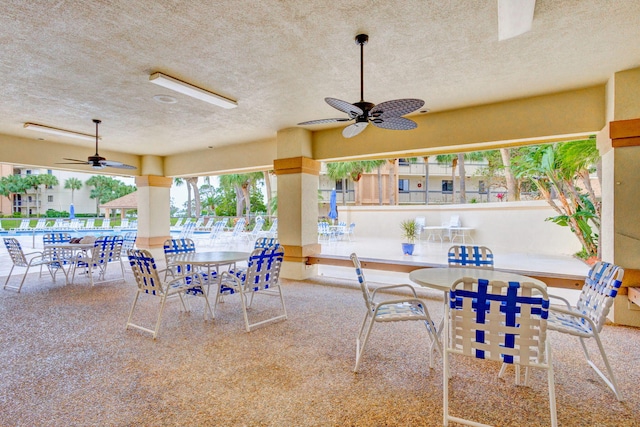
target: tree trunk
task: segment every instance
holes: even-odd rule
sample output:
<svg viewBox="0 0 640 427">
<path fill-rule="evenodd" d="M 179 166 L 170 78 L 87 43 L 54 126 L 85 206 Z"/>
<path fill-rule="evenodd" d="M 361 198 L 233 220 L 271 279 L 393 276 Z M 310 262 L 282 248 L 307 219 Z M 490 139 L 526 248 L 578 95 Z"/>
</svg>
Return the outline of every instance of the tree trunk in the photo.
<svg viewBox="0 0 640 427">
<path fill-rule="evenodd" d="M 194 217 L 199 218 L 201 214 L 201 204 L 198 186 L 198 177 L 190 177 L 186 179 L 187 185 L 190 186 L 193 192 L 193 196 L 195 208 Z"/>
<path fill-rule="evenodd" d="M 271 210 L 271 199 L 272 201 L 271 187 L 270 176 L 269 171 L 263 171 L 263 173 L 265 184 L 265 188 L 267 199 L 267 214 L 270 219 L 272 213 Z"/>
<path fill-rule="evenodd" d="M 500 152 L 504 168 L 504 172 L 506 181 L 507 193 L 507 201 L 516 201 L 520 200 L 520 193 L 518 189 L 518 183 L 513 172 L 511 168 L 511 150 L 508 148 L 501 148 Z"/>
<path fill-rule="evenodd" d="M 346 207 L 347 201 L 347 180 L 344 178 L 342 178 L 342 202 Z"/>
<path fill-rule="evenodd" d="M 389 173 L 389 186 L 388 190 L 389 202 L 389 206 L 397 205 L 395 195 L 397 186 L 395 173 L 395 169 L 396 159 L 388 159 Z"/>
<path fill-rule="evenodd" d="M 456 182 L 455 178 L 458 159 L 455 156 L 452 161 L 452 204 L 456 203 L 455 202 L 455 182 Z"/>
<path fill-rule="evenodd" d="M 459 178 L 460 196 L 460 204 L 466 204 L 466 173 L 464 161 L 464 153 L 460 153 L 457 155 L 458 161 Z"/>
</svg>

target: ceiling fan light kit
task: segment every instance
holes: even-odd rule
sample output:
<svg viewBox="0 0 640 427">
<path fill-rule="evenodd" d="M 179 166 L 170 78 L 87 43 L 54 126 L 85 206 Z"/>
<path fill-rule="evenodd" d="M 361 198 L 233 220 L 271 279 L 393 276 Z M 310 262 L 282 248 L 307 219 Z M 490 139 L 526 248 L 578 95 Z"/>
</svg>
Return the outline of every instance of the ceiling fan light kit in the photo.
<svg viewBox="0 0 640 427">
<path fill-rule="evenodd" d="M 163 87 L 194 98 L 223 108 L 228 109 L 237 108 L 237 102 L 233 100 L 214 93 L 192 85 L 167 75 L 157 72 L 150 75 L 149 80 L 153 83 Z"/>
<path fill-rule="evenodd" d="M 93 141 L 94 136 L 78 132 L 55 128 L 38 124 L 30 123 L 24 123 L 24 128 L 35 131 L 73 138 L 90 141 Z"/>
<path fill-rule="evenodd" d="M 394 130 L 410 130 L 417 127 L 415 121 L 402 117 L 423 107 L 425 101 L 418 99 L 400 99 L 383 102 L 377 105 L 364 100 L 364 71 L 363 60 L 364 46 L 368 41 L 368 34 L 360 34 L 355 37 L 356 44 L 360 46 L 360 101 L 352 104 L 335 98 L 325 98 L 325 102 L 334 108 L 347 114 L 349 118 L 335 118 L 314 120 L 300 123 L 298 125 L 310 125 L 350 121 L 356 121 L 343 129 L 342 135 L 346 138 L 354 137 L 363 131 L 369 123 L 380 128 Z"/>
<path fill-rule="evenodd" d="M 59 164 L 84 165 L 90 165 L 94 169 L 104 169 L 105 167 L 109 167 L 123 169 L 138 169 L 134 166 L 128 165 L 123 163 L 114 161 L 110 161 L 103 157 L 99 155 L 98 150 L 98 144 L 99 138 L 98 127 L 102 120 L 92 119 L 96 126 L 95 143 L 95 148 L 96 150 L 94 155 L 88 157 L 87 161 L 80 160 L 76 159 L 64 158 L 64 160 L 67 160 L 71 163 L 56 163 Z"/>
</svg>

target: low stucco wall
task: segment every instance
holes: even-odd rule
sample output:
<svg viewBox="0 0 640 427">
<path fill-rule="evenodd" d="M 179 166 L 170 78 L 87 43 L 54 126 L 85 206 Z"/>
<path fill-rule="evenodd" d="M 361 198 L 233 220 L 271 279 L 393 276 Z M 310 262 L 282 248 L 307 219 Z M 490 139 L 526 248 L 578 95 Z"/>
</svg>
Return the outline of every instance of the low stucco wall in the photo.
<svg viewBox="0 0 640 427">
<path fill-rule="evenodd" d="M 578 240 L 568 227 L 562 227 L 544 219 L 558 214 L 544 201 L 528 201 L 526 202 L 512 202 L 454 205 L 383 206 L 338 206 L 339 220 L 356 224 L 355 234 L 362 236 L 377 236 L 383 238 L 401 238 L 400 222 L 405 219 L 425 217 L 427 226 L 439 226 L 449 222 L 451 215 L 459 215 L 463 227 L 473 227 L 472 236 L 476 244 L 487 246 L 495 250 L 507 250 L 520 253 L 533 253 L 555 255 L 572 255 L 580 250 L 581 246 Z"/>
</svg>

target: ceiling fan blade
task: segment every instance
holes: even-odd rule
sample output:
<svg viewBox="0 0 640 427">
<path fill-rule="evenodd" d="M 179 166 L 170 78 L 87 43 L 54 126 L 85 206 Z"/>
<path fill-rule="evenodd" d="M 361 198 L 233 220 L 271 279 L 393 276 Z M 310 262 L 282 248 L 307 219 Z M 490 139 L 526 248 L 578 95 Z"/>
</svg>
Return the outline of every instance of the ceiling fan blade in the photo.
<svg viewBox="0 0 640 427">
<path fill-rule="evenodd" d="M 89 164 L 89 162 L 87 161 L 75 159 L 65 158 L 63 158 L 63 160 L 67 160 L 74 163 L 55 163 L 58 164 Z"/>
<path fill-rule="evenodd" d="M 308 121 L 300 123 L 297 124 L 300 125 L 310 125 L 321 124 L 339 122 L 349 121 L 353 119 L 343 118 L 330 118 L 328 119 L 323 119 Z"/>
<path fill-rule="evenodd" d="M 372 119 L 371 122 L 374 125 L 380 128 L 394 130 L 409 130 L 417 128 L 417 123 L 412 120 L 406 118 L 400 117 L 391 117 L 389 118 L 380 118 Z"/>
<path fill-rule="evenodd" d="M 360 133 L 367 127 L 368 123 L 369 122 L 356 122 L 344 128 L 342 133 L 343 137 L 348 138 L 354 137 Z"/>
<path fill-rule="evenodd" d="M 108 167 L 123 169 L 138 169 L 134 166 L 129 165 L 116 161 L 103 160 L 99 162 L 102 165 Z"/>
<path fill-rule="evenodd" d="M 325 100 L 330 106 L 348 114 L 351 119 L 361 115 L 364 113 L 362 109 L 352 104 L 342 100 L 327 97 Z"/>
<path fill-rule="evenodd" d="M 419 109 L 424 105 L 424 101 L 419 99 L 398 99 L 396 100 L 386 101 L 375 106 L 370 113 L 370 117 L 375 118 L 379 117 L 385 119 L 393 117 L 399 117 L 410 113 Z"/>
</svg>

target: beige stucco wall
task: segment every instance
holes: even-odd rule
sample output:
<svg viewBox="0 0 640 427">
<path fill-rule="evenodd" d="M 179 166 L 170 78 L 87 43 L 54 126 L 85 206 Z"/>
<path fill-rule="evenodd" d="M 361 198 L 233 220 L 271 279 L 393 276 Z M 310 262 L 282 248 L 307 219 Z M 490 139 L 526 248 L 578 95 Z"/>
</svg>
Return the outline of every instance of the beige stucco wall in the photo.
<svg viewBox="0 0 640 427">
<path fill-rule="evenodd" d="M 561 227 L 545 219 L 556 214 L 545 201 L 532 201 L 528 202 L 512 202 L 477 204 L 425 206 L 398 206 L 394 207 L 384 206 L 338 206 L 339 220 L 349 223 L 356 223 L 355 234 L 363 236 L 377 236 L 383 238 L 401 238 L 400 221 L 420 216 L 425 217 L 427 226 L 439 226 L 449 221 L 451 215 L 459 215 L 463 226 L 474 228 L 472 236 L 476 244 L 484 245 L 496 250 L 507 250 L 520 253 L 533 253 L 555 255 L 572 255 L 581 249 L 580 243 L 567 227 Z"/>
</svg>

